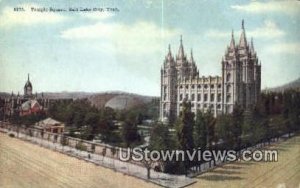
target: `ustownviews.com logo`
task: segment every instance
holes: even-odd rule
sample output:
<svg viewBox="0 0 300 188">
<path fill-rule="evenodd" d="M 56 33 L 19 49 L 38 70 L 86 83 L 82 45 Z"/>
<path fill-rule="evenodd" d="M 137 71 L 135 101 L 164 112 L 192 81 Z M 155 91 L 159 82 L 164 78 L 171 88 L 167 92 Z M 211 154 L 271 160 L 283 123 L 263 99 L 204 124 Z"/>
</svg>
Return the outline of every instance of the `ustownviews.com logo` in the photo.
<svg viewBox="0 0 300 188">
<path fill-rule="evenodd" d="M 245 150 L 238 152 L 234 150 L 203 150 L 199 149 L 187 150 L 153 150 L 137 148 L 128 148 L 125 150 L 120 148 L 119 155 L 119 159 L 122 161 L 131 161 L 129 160 L 138 161 L 204 161 L 206 162 L 214 160 L 215 161 L 228 161 L 230 162 L 239 160 L 244 161 L 267 162 L 278 162 L 278 150 Z"/>
</svg>

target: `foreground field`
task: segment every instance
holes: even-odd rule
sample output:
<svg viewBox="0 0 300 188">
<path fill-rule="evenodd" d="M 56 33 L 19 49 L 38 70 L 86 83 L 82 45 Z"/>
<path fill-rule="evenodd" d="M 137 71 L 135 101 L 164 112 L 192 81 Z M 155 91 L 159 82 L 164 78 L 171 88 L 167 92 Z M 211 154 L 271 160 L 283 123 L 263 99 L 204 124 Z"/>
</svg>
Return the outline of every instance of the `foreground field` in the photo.
<svg viewBox="0 0 300 188">
<path fill-rule="evenodd" d="M 297 136 L 279 144 L 271 149 L 278 149 L 278 162 L 238 162 L 230 164 L 217 168 L 210 172 L 201 175 L 195 178 L 198 179 L 197 183 L 192 185 L 192 187 L 247 187 L 252 188 L 262 187 L 295 188 L 300 188 L 300 136 Z"/>
<path fill-rule="evenodd" d="M 141 187 L 145 188 L 150 187 L 156 186 L 154 185 L 138 179 L 115 172 L 112 170 L 108 169 L 74 158 L 22 141 L 15 138 L 9 138 L 6 134 L 0 133 L 0 187 L 28 187 L 32 188 L 61 187 L 79 187 L 77 188 L 88 187 L 90 188 L 95 187 L 99 188 L 103 187 L 107 188 L 108 187 Z"/>
</svg>

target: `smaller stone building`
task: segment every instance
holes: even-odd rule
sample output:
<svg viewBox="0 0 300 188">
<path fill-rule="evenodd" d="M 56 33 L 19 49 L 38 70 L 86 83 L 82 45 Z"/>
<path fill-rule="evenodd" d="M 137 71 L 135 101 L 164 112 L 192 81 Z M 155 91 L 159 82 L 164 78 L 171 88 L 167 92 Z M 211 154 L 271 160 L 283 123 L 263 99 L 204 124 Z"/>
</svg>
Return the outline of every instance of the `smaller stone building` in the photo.
<svg viewBox="0 0 300 188">
<path fill-rule="evenodd" d="M 64 132 L 65 125 L 64 124 L 64 123 L 58 121 L 51 118 L 48 118 L 46 119 L 36 123 L 34 126 L 36 128 L 44 131 L 45 132 L 57 133 L 59 134 Z"/>
</svg>

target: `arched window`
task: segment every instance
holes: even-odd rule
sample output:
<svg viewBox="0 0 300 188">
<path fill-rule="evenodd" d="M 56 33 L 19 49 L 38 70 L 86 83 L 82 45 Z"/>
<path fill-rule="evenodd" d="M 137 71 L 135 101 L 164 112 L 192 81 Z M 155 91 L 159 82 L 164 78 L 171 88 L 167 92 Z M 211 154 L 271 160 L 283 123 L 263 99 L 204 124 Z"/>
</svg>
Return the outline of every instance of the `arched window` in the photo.
<svg viewBox="0 0 300 188">
<path fill-rule="evenodd" d="M 166 103 L 163 104 L 163 109 L 166 110 Z"/>
<path fill-rule="evenodd" d="M 210 95 L 210 101 L 213 102 L 215 97 L 213 93 Z"/>
<path fill-rule="evenodd" d="M 229 82 L 231 78 L 231 74 L 229 72 L 226 77 L 226 81 Z"/>
<path fill-rule="evenodd" d="M 230 102 L 231 100 L 231 96 L 228 94 L 226 97 L 226 102 Z"/>
<path fill-rule="evenodd" d="M 217 101 L 217 102 L 221 102 L 221 94 L 218 94 Z"/>
<path fill-rule="evenodd" d="M 197 99 L 199 101 L 201 101 L 201 94 L 198 94 Z"/>
<path fill-rule="evenodd" d="M 231 88 L 231 85 L 229 83 L 226 87 L 227 92 L 230 92 Z"/>
<path fill-rule="evenodd" d="M 204 94 L 204 101 L 206 102 L 208 97 L 207 94 Z"/>
</svg>

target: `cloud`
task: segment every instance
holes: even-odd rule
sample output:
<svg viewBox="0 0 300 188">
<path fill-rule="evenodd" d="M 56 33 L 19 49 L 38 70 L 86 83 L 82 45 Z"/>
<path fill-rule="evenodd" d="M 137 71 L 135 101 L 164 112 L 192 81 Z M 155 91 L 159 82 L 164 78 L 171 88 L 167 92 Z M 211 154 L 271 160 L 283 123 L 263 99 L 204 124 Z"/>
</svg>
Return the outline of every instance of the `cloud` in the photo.
<svg viewBox="0 0 300 188">
<path fill-rule="evenodd" d="M 118 53 L 129 54 L 145 53 L 157 51 L 161 50 L 162 40 L 166 39 L 168 40 L 174 36 L 179 36 L 180 32 L 178 30 L 166 29 L 162 30 L 162 28 L 151 22 L 137 22 L 132 24 L 114 23 L 108 23 L 100 22 L 95 24 L 73 28 L 61 32 L 61 37 L 68 40 L 95 40 L 100 41 L 96 44 L 99 49 L 108 50 Z"/>
<path fill-rule="evenodd" d="M 32 7 L 37 8 L 43 8 L 39 6 L 34 4 L 22 4 L 24 5 L 19 5 L 16 7 L 22 7 L 26 10 L 24 11 L 14 11 L 13 7 L 5 7 L 2 12 L 0 16 L 0 26 L 4 28 L 10 28 L 14 26 L 29 26 L 37 24 L 44 24 L 57 23 L 65 21 L 68 18 L 60 14 L 51 12 L 32 12 L 31 9 Z"/>
<path fill-rule="evenodd" d="M 274 44 L 266 48 L 266 52 L 277 54 L 300 54 L 300 43 L 276 43 L 278 44 Z"/>
<path fill-rule="evenodd" d="M 252 37 L 257 38 L 261 38 L 270 39 L 283 37 L 285 34 L 285 32 L 279 28 L 275 22 L 268 20 L 266 20 L 263 26 L 255 29 L 253 30 L 247 30 L 246 28 L 246 35 Z M 205 36 L 212 38 L 229 38 L 231 35 L 231 31 L 226 31 L 212 30 L 208 30 L 205 34 Z"/>
<path fill-rule="evenodd" d="M 262 38 L 266 38 L 270 39 L 273 38 L 277 38 L 281 37 L 285 35 L 285 32 L 278 27 L 275 22 L 268 20 L 266 20 L 263 27 L 254 29 L 254 30 L 248 32 L 248 36 L 249 35 L 253 37 Z"/>
<path fill-rule="evenodd" d="M 252 1 L 251 3 L 243 5 L 232 5 L 231 8 L 236 10 L 238 11 L 252 13 L 260 14 L 261 13 L 278 12 L 291 15 L 298 14 L 300 13 L 300 2 L 298 1 L 293 0 L 289 1 L 288 0 L 284 0 L 282 1 L 278 1 L 262 2 Z"/>
<path fill-rule="evenodd" d="M 222 31 L 211 29 L 212 30 L 208 30 L 205 34 L 206 37 L 213 38 L 229 38 L 231 36 L 231 32 L 229 30 L 228 32 Z"/>
<path fill-rule="evenodd" d="M 89 19 L 94 20 L 105 20 L 115 15 L 109 12 L 84 12 L 86 13 L 81 13 L 81 17 L 82 16 Z"/>
</svg>

